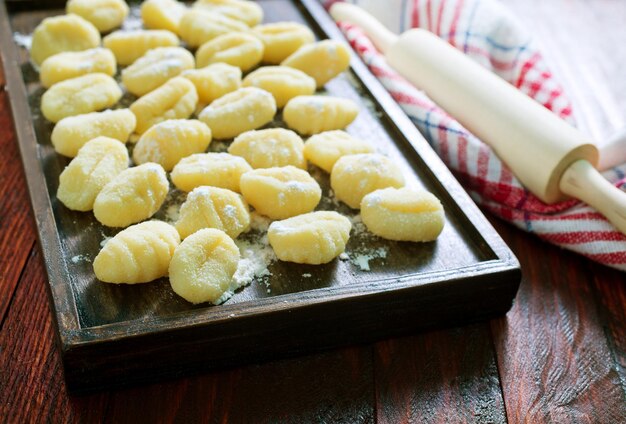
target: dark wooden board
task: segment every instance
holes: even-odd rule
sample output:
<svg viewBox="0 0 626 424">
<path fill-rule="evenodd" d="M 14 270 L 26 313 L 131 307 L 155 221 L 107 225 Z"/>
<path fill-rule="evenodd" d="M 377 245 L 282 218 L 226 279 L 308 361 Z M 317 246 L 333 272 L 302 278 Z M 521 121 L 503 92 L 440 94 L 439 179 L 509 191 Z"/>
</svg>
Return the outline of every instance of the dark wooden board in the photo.
<svg viewBox="0 0 626 424">
<path fill-rule="evenodd" d="M 55 198 L 58 176 L 68 160 L 54 153 L 49 141 L 52 125 L 39 116 L 39 100 L 42 90 L 24 49 L 16 49 L 11 39 L 12 32 L 29 33 L 44 16 L 60 13 L 54 10 L 31 10 L 12 14 L 9 27 L 1 14 L 2 53 L 19 142 L 47 271 L 69 389 L 89 389 L 111 384 L 140 382 L 243 361 L 260 360 L 375 339 L 429 327 L 483 319 L 508 311 L 518 286 L 520 274 L 516 259 L 403 113 L 359 60 L 354 58 L 351 70 L 327 85 L 327 93 L 353 99 L 362 105 L 362 113 L 348 131 L 371 141 L 399 164 L 411 184 L 427 188 L 441 199 L 447 214 L 446 228 L 437 242 L 422 244 L 392 243 L 363 234 L 352 235 L 347 252 L 356 256 L 363 247 L 384 249 L 387 258 L 370 261 L 371 270 L 366 273 L 349 261 L 336 261 L 321 267 L 306 267 L 277 262 L 270 266 L 269 293 L 266 285 L 255 282 L 237 293 L 229 302 L 218 307 L 191 306 L 174 295 L 165 280 L 137 287 L 103 285 L 94 279 L 90 261 L 99 249 L 103 237 L 116 233 L 97 224 L 91 215 L 68 211 Z M 268 21 L 295 20 L 308 23 L 320 38 L 341 38 L 341 34 L 315 1 L 261 0 Z M 322 187 L 328 192 L 327 178 L 317 171 Z M 319 208 L 333 208 L 327 195 Z M 339 211 L 350 216 L 355 213 L 342 206 Z"/>
</svg>

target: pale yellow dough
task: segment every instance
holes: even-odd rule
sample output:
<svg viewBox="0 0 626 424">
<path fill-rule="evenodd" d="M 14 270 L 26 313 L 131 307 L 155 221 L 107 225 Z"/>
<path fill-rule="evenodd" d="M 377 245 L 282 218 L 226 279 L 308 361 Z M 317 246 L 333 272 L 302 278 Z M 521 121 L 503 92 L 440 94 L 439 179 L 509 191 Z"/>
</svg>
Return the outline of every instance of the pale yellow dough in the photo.
<svg viewBox="0 0 626 424">
<path fill-rule="evenodd" d="M 97 48 L 76 52 L 67 52 L 59 53 L 49 57 L 42 63 L 39 73 L 42 86 L 48 88 L 57 83 L 68 79 L 92 73 L 103 73 L 110 76 L 114 76 L 117 70 L 115 58 L 113 54 L 109 49 Z"/>
<path fill-rule="evenodd" d="M 176 187 L 184 191 L 188 192 L 199 186 L 211 186 L 224 188 L 236 192 L 240 192 L 240 180 L 242 175 L 247 172 L 252 170 L 251 166 L 242 157 L 236 156 L 226 153 L 206 153 L 202 154 L 195 154 L 182 159 L 174 168 L 171 174 L 171 178 Z"/>
<path fill-rule="evenodd" d="M 173 32 L 165 30 L 132 30 L 128 31 L 116 31 L 103 38 L 103 46 L 111 50 L 114 54 L 119 65 L 129 65 L 145 54 L 151 49 L 159 47 L 174 47 L 179 45 L 179 39 Z"/>
<path fill-rule="evenodd" d="M 351 228 L 351 223 L 347 218 L 334 211 L 319 211 L 296 216 L 282 221 L 276 221 L 271 224 L 268 230 L 268 236 L 269 242 L 278 258 L 283 261 L 314 265 L 327 263 L 331 261 L 343 252 L 348 241 Z"/>
<path fill-rule="evenodd" d="M 315 80 L 300 70 L 282 66 L 264 66 L 252 72 L 245 77 L 243 81 L 243 86 L 254 86 L 265 90 L 269 92 L 274 96 L 278 108 L 284 107 L 288 101 L 295 97 L 302 95 L 313 95 L 316 89 L 316 84 Z"/>
<path fill-rule="evenodd" d="M 233 143 L 229 146 L 228 151 L 231 154 L 243 157 L 253 168 L 265 168 L 280 167 L 291 165 L 305 170 L 307 166 L 303 151 L 304 147 L 303 141 L 295 132 L 280 128 L 271 128 L 273 129 L 256 130 L 245 132 L 236 137 Z"/>
<path fill-rule="evenodd" d="M 262 42 L 252 35 L 242 32 L 232 32 L 226 34 L 220 35 L 203 44 L 196 52 L 197 67 L 202 68 L 215 63 L 224 63 L 238 67 L 244 72 L 256 66 L 262 59 L 264 47 Z"/>
<path fill-rule="evenodd" d="M 262 21 L 263 17 L 263 10 L 255 1 L 230 0 L 198 0 L 194 3 L 193 8 L 202 9 L 212 12 L 218 13 L 233 19 L 243 22 L 250 27 L 254 27 Z"/>
<path fill-rule="evenodd" d="M 256 26 L 252 31 L 263 43 L 265 47 L 264 51 L 263 62 L 271 64 L 278 64 L 305 44 L 312 43 L 315 39 L 313 32 L 306 26 L 302 24 L 294 22 L 278 22 Z"/>
<path fill-rule="evenodd" d="M 196 88 L 199 98 L 199 102 L 206 105 L 223 96 L 240 88 L 241 86 L 242 71 L 237 67 L 222 63 L 216 63 L 200 69 L 183 71 L 182 76 L 190 80 Z"/>
<path fill-rule="evenodd" d="M 124 0 L 69 0 L 66 5 L 66 9 L 67 13 L 73 13 L 82 17 L 93 24 L 100 32 L 108 32 L 120 26 L 129 13 L 129 8 Z"/>
<path fill-rule="evenodd" d="M 342 98 L 317 95 L 319 96 L 299 96 L 290 100 L 285 107 L 283 113 L 283 118 L 289 128 L 293 129 L 299 133 L 305 135 L 311 135 L 326 131 L 342 129 L 349 125 L 357 117 L 359 110 L 357 104 L 351 100 Z"/>
<path fill-rule="evenodd" d="M 182 3 L 175 0 L 145 0 L 141 6 L 141 17 L 145 27 L 148 29 L 161 29 L 168 30 L 178 35 L 180 21 L 183 15 L 187 10 L 186 6 Z"/>
<path fill-rule="evenodd" d="M 303 46 L 282 62 L 281 65 L 299 69 L 314 78 L 318 88 L 319 88 L 348 68 L 350 63 L 350 58 L 349 49 L 343 43 L 333 40 L 324 40 L 316 43 Z"/>
<path fill-rule="evenodd" d="M 346 155 L 364 153 L 370 153 L 374 152 L 374 148 L 368 143 L 362 140 L 353 137 L 344 131 L 340 130 L 328 131 L 310 137 L 304 144 L 304 154 L 306 159 L 315 165 L 330 173 L 334 165 L 339 158 Z"/>
<path fill-rule="evenodd" d="M 215 13 L 199 8 L 194 8 L 185 12 L 180 20 L 179 29 L 179 33 L 182 40 L 186 42 L 189 47 L 196 48 L 220 35 L 226 34 L 235 31 L 244 32 L 248 30 L 248 26 L 244 23 L 221 14 Z"/>
<path fill-rule="evenodd" d="M 149 221 L 134 225 L 120 232 L 106 243 L 93 262 L 93 267 L 96 278 L 103 282 L 110 283 L 121 283 L 132 284 L 149 282 L 159 278 L 167 276 L 169 265 L 175 250 L 180 243 L 180 238 L 175 228 L 167 223 L 159 221 Z"/>
</svg>

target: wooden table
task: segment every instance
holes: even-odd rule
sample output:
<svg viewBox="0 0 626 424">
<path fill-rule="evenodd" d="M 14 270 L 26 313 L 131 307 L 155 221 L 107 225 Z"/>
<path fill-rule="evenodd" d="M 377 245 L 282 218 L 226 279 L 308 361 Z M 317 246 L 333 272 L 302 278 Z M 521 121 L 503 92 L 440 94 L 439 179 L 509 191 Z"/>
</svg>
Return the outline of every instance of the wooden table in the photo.
<svg viewBox="0 0 626 424">
<path fill-rule="evenodd" d="M 175 381 L 78 397 L 68 396 L 63 380 L 60 357 L 55 345 L 44 271 L 36 243 L 36 235 L 5 90 L 0 89 L 0 101 L 0 249 L 0 422 L 234 422 L 486 422 L 582 422 L 613 423 L 626 422 L 626 275 L 547 244 L 493 218 L 492 223 L 521 260 L 524 277 L 513 309 L 504 317 L 476 325 L 430 332 L 293 359 L 221 371 Z M 504 1 L 536 35 L 552 67 L 572 97 L 580 127 L 597 139 L 604 139 L 626 119 L 626 47 L 626 3 L 606 0 L 527 0 L 523 2 Z"/>
</svg>

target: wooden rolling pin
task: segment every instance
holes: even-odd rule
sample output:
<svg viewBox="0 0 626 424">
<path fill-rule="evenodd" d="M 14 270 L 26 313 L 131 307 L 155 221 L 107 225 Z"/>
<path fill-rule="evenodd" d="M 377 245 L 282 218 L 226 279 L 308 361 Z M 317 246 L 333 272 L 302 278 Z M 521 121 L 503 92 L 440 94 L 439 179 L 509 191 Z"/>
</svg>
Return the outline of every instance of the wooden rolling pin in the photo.
<svg viewBox="0 0 626 424">
<path fill-rule="evenodd" d="M 389 65 L 420 89 L 471 132 L 488 144 L 508 166 L 525 187 L 546 203 L 553 203 L 569 197 L 579 198 L 599 211 L 620 231 L 626 235 L 626 193 L 613 186 L 595 169 L 598 159 L 598 150 L 584 135 L 544 107 L 430 32 L 422 29 L 412 29 L 397 37 L 372 16 L 357 6 L 346 3 L 335 3 L 329 12 L 336 21 L 353 23 L 362 29 L 385 56 Z"/>
</svg>

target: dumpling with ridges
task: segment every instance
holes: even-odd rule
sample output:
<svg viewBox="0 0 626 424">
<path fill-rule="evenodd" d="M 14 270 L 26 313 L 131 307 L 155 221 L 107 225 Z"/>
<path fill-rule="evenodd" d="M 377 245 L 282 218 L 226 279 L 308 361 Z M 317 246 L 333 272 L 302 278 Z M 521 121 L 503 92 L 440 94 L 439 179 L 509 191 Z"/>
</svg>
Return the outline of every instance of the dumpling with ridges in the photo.
<svg viewBox="0 0 626 424">
<path fill-rule="evenodd" d="M 147 0 L 142 3 L 140 11 L 142 20 L 144 25 L 147 29 L 161 29 L 168 30 L 178 35 L 180 21 L 183 15 L 187 10 L 186 6 L 182 3 L 175 0 Z"/>
<path fill-rule="evenodd" d="M 304 154 L 306 159 L 315 165 L 330 173 L 335 163 L 340 157 L 352 154 L 367 153 L 373 153 L 374 149 L 370 144 L 362 140 L 353 137 L 345 131 L 339 130 L 334 130 L 317 134 L 309 138 L 304 145 Z"/>
<path fill-rule="evenodd" d="M 251 166 L 248 164 L 244 158 L 226 153 L 212 153 L 194 154 L 182 159 L 174 168 L 170 176 L 175 186 L 179 189 L 188 192 L 199 186 L 211 186 L 223 188 L 240 193 L 240 180 L 242 175 L 252 170 Z"/>
<path fill-rule="evenodd" d="M 248 27 L 253 27 L 259 24 L 263 18 L 263 10 L 258 4 L 253 1 L 229 0 L 197 0 L 192 7 L 196 8 L 203 9 L 221 14 L 230 18 L 244 22 Z"/>
<path fill-rule="evenodd" d="M 316 43 L 305 45 L 299 49 L 282 62 L 281 65 L 301 70 L 315 79 L 318 88 L 322 87 L 329 81 L 347 69 L 350 63 L 350 57 L 349 50 L 344 44 L 334 40 L 324 40 Z"/>
<path fill-rule="evenodd" d="M 90 22 L 101 32 L 108 32 L 120 26 L 129 13 L 129 8 L 124 0 L 69 0 L 66 5 L 66 9 L 67 13 L 72 13 L 80 16 Z"/>
<path fill-rule="evenodd" d="M 316 89 L 316 85 L 315 80 L 300 70 L 282 66 L 264 66 L 252 72 L 245 77 L 243 81 L 243 86 L 254 86 L 265 90 L 269 92 L 274 96 L 278 108 L 284 107 L 288 101 L 295 97 L 302 95 L 313 95 Z"/>
<path fill-rule="evenodd" d="M 327 96 L 321 96 L 299 96 L 292 99 L 288 102 L 283 111 L 283 118 L 288 127 L 304 135 L 311 135 L 326 131 L 343 129 L 351 123 L 357 117 L 359 110 L 357 104 L 353 101 L 349 99 Z"/>
<path fill-rule="evenodd" d="M 159 47 L 174 47 L 180 44 L 178 37 L 173 32 L 165 30 L 125 30 L 123 31 L 116 31 L 103 38 L 103 46 L 111 50 L 115 56 L 119 65 L 129 65 L 152 49 Z"/>
<path fill-rule="evenodd" d="M 273 128 L 269 129 L 249 131 L 238 135 L 228 149 L 229 153 L 242 157 L 254 168 L 266 168 L 279 167 L 291 165 L 303 169 L 307 169 L 307 166 L 303 151 L 304 147 L 303 141 L 295 132 L 281 128 Z"/>
<path fill-rule="evenodd" d="M 191 81 L 196 88 L 199 98 L 199 102 L 206 105 L 223 96 L 240 88 L 241 86 L 242 71 L 237 67 L 222 63 L 216 63 L 200 69 L 190 70 L 184 71 L 181 75 Z"/>
<path fill-rule="evenodd" d="M 116 61 L 112 52 L 108 49 L 97 47 L 97 48 L 76 52 L 62 52 L 49 57 L 42 63 L 39 73 L 42 86 L 48 88 L 57 83 L 68 79 L 92 73 L 102 73 L 110 76 L 114 76 L 117 70 Z"/>
</svg>

